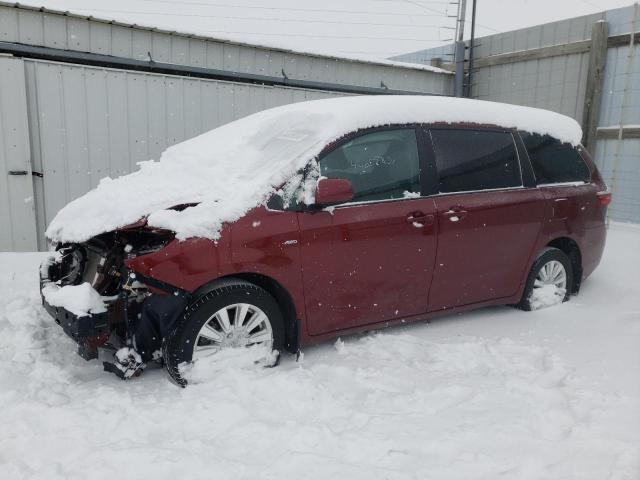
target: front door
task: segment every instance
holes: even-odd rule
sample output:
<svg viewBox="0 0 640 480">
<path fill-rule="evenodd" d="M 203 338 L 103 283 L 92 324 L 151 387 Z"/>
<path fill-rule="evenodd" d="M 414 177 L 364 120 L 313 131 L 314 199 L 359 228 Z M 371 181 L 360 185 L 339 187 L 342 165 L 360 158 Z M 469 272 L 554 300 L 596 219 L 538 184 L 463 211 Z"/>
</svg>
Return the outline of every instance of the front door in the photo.
<svg viewBox="0 0 640 480">
<path fill-rule="evenodd" d="M 436 246 L 435 204 L 432 198 L 421 197 L 420 162 L 414 128 L 381 130 L 361 135 L 342 143 L 320 159 L 320 172 L 323 177 L 347 179 L 353 184 L 354 201 L 315 212 L 299 212 L 299 219 L 306 315 L 309 333 L 314 335 L 426 313 Z"/>
<path fill-rule="evenodd" d="M 433 283 L 430 293 L 429 310 L 433 311 L 507 297 L 516 293 L 524 277 L 527 264 L 540 230 L 544 213 L 544 199 L 537 188 L 524 186 L 519 161 L 512 134 L 507 131 L 442 128 L 431 129 L 430 136 L 438 170 L 440 194 L 435 197 L 439 232 L 438 247 Z"/>
</svg>

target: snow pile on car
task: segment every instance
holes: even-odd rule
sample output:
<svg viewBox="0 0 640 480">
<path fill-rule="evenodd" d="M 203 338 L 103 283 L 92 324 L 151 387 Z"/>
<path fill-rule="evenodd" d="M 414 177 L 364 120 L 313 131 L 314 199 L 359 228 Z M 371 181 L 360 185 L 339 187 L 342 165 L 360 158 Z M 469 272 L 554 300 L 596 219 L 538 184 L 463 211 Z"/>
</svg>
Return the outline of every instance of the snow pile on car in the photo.
<svg viewBox="0 0 640 480">
<path fill-rule="evenodd" d="M 579 144 L 582 134 L 580 126 L 571 118 L 545 110 L 483 101 L 444 97 L 410 96 L 360 96 L 310 101 L 269 109 L 233 122 L 167 149 L 158 161 L 139 162 L 139 171 L 114 179 L 104 178 L 94 190 L 71 202 L 55 216 L 45 234 L 53 241 L 82 242 L 98 234 L 128 225 L 147 215 L 149 226 L 174 230 L 178 239 L 184 239 L 195 236 L 217 239 L 223 223 L 235 221 L 251 209 L 265 202 L 273 192 L 288 183 L 285 192 L 294 192 L 301 179 L 300 170 L 328 144 L 347 133 L 364 128 L 393 124 L 444 122 L 468 122 L 480 124 L 493 124 L 552 136 L 564 142 Z M 176 205 L 196 204 L 180 211 L 170 209 Z M 306 187 L 306 202 L 312 201 L 308 194 L 314 190 Z"/>
</svg>

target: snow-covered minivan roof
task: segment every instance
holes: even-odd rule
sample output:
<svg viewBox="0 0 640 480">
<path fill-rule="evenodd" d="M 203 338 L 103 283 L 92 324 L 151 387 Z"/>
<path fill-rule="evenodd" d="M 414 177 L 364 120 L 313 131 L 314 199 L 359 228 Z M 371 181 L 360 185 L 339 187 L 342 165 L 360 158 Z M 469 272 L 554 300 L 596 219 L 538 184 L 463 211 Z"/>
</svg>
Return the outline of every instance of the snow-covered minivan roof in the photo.
<svg viewBox="0 0 640 480">
<path fill-rule="evenodd" d="M 168 148 L 157 161 L 151 160 L 139 163 L 139 170 L 115 179 L 103 178 L 97 187 L 61 209 L 49 225 L 46 234 L 50 240 L 58 242 L 83 242 L 96 235 L 129 225 L 148 215 L 149 226 L 174 230 L 178 239 L 197 237 L 217 239 L 223 223 L 236 221 L 249 210 L 267 201 L 273 192 L 288 182 L 300 181 L 299 171 L 321 152 L 325 146 L 348 133 L 366 128 L 398 124 L 433 123 L 472 123 L 505 127 L 551 136 L 573 145 L 579 144 L 582 134 L 579 124 L 569 117 L 545 110 L 499 103 L 447 97 L 389 95 L 345 97 L 302 102 L 269 109 L 240 119 Z M 179 211 L 170 207 L 194 203 L 199 204 Z"/>
</svg>

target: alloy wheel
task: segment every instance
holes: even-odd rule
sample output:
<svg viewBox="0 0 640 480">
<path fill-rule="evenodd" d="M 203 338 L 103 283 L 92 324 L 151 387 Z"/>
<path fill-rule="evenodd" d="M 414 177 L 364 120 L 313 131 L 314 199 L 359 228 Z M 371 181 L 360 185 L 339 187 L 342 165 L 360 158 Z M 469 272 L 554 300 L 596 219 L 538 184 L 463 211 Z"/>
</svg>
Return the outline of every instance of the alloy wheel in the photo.
<svg viewBox="0 0 640 480">
<path fill-rule="evenodd" d="M 270 349 L 273 345 L 273 330 L 268 317 L 262 310 L 254 305 L 243 303 L 238 303 L 223 307 L 212 315 L 202 326 L 196 338 L 193 351 L 193 361 L 210 355 L 224 348 L 235 347 L 246 347 L 254 345 L 263 345 Z"/>
<path fill-rule="evenodd" d="M 534 289 L 544 287 L 550 285 L 554 285 L 558 290 L 566 291 L 567 283 L 567 275 L 564 266 L 560 261 L 554 260 L 550 260 L 541 267 L 535 280 L 534 285 Z"/>
</svg>

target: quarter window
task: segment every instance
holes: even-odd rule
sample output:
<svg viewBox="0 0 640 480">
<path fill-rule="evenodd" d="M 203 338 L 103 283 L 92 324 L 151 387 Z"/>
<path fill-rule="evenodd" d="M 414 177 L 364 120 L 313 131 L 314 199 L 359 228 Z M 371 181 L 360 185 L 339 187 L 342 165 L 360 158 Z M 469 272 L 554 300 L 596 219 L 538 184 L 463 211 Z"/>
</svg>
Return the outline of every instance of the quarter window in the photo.
<svg viewBox="0 0 640 480">
<path fill-rule="evenodd" d="M 519 132 L 527 150 L 538 184 L 590 181 L 591 174 L 580 154 L 572 145 L 560 141 L 548 135 L 533 134 L 526 132 Z"/>
<path fill-rule="evenodd" d="M 443 193 L 496 189 L 523 186 L 518 158 L 512 134 L 507 132 L 461 129 L 431 129 L 431 134 L 435 155 L 435 159 L 439 175 L 439 190 Z"/>
<path fill-rule="evenodd" d="M 420 171 L 416 137 L 414 129 L 397 129 L 380 131 L 362 135 L 336 148 L 320 159 L 320 175 L 329 178 L 347 179 L 352 183 L 354 194 L 354 201 L 367 201 L 402 198 L 420 193 Z"/>
</svg>

